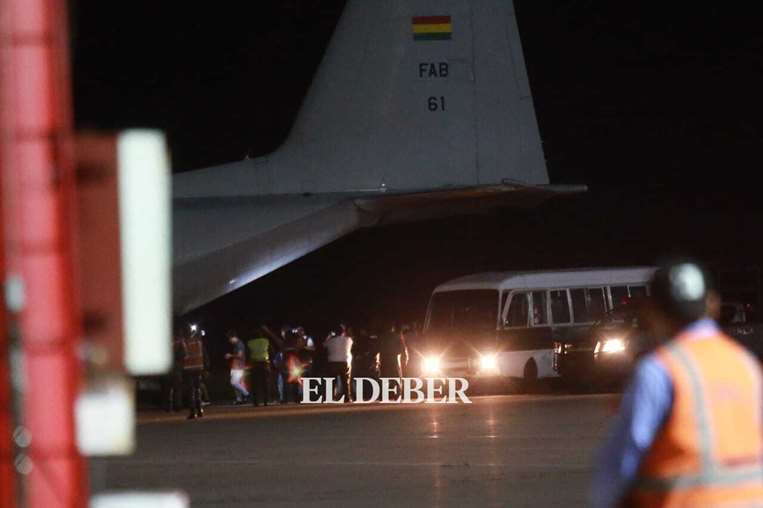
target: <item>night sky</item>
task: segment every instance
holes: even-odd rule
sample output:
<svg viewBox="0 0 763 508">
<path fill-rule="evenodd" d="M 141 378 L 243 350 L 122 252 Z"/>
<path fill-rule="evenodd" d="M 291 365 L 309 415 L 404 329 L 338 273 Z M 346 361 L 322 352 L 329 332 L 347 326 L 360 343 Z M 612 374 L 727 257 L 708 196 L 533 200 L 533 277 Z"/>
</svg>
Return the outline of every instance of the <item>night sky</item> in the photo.
<svg viewBox="0 0 763 508">
<path fill-rule="evenodd" d="M 477 271 L 652 263 L 666 253 L 689 253 L 717 266 L 731 267 L 762 264 L 763 208 L 758 174 L 763 166 L 763 100 L 763 38 L 758 17 L 736 4 L 706 6 L 667 2 L 619 2 L 516 0 L 515 5 L 550 177 L 553 183 L 584 183 L 592 189 L 584 195 L 551 201 L 534 210 L 503 209 L 484 216 L 472 216 L 359 231 L 197 311 L 214 335 L 231 325 L 246 327 L 259 321 L 300 323 L 319 333 L 340 318 L 358 322 L 380 319 L 421 320 L 431 288 L 449 278 Z M 284 140 L 344 4 L 343 0 L 259 0 L 255 2 L 228 2 L 217 7 L 161 2 L 77 2 L 72 6 L 75 120 L 79 128 L 158 127 L 168 134 L 175 172 L 268 153 Z"/>
</svg>

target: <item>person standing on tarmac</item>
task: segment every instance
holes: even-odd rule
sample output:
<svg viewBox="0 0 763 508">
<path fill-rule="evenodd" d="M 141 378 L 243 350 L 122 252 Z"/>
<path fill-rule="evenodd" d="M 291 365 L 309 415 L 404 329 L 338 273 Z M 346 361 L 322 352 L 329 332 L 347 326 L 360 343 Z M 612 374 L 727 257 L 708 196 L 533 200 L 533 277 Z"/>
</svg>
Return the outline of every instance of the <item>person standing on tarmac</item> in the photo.
<svg viewBox="0 0 763 508">
<path fill-rule="evenodd" d="M 323 338 L 317 338 L 314 342 L 315 349 L 312 355 L 312 364 L 307 377 L 314 377 L 321 378 L 328 377 L 328 361 L 327 350 L 325 347 L 325 342 L 330 336 Z M 320 398 L 325 399 L 325 383 L 320 383 L 318 387 L 318 394 Z"/>
<path fill-rule="evenodd" d="M 623 506 L 739 507 L 763 505 L 763 397 L 760 365 L 746 350 L 721 332 L 716 323 L 708 316 L 710 304 L 718 298 L 703 270 L 694 262 L 666 264 L 656 272 L 651 283 L 652 296 L 646 318 L 656 337 L 670 338 L 637 364 L 632 381 L 625 392 L 611 433 L 602 450 L 591 491 L 591 504 L 596 508 Z"/>
<path fill-rule="evenodd" d="M 352 363 L 351 370 L 353 377 L 375 377 L 372 366 L 375 361 L 376 354 L 372 351 L 371 338 L 366 328 L 360 327 L 357 334 L 353 333 L 352 358 Z"/>
<path fill-rule="evenodd" d="M 339 384 L 344 397 L 344 401 L 348 403 L 352 401 L 351 380 L 351 370 L 352 356 L 351 351 L 353 343 L 353 339 L 349 336 L 346 324 L 340 323 L 340 334 L 332 332 L 324 342 L 324 346 L 327 350 L 328 361 L 327 370 L 328 376 L 334 378 L 339 377 Z"/>
<path fill-rule="evenodd" d="M 268 401 L 278 401 L 282 404 L 286 404 L 286 383 L 288 376 L 288 371 L 285 352 L 285 346 L 286 326 L 282 327 L 279 334 L 275 334 L 267 325 L 262 325 L 261 330 L 271 341 L 271 346 L 272 353 L 270 356 L 269 390 Z"/>
<path fill-rule="evenodd" d="M 300 348 L 298 352 L 298 357 L 301 367 L 303 373 L 310 372 L 312 365 L 313 357 L 315 349 L 315 344 L 312 338 L 306 334 L 304 327 L 298 326 L 295 331 Z"/>
<path fill-rule="evenodd" d="M 270 341 L 262 332 L 262 327 L 256 327 L 255 338 L 248 341 L 251 363 L 252 387 L 251 399 L 254 406 L 259 406 L 258 399 L 262 399 L 263 404 L 267 407 L 270 395 L 269 385 L 270 377 Z"/>
<path fill-rule="evenodd" d="M 205 406 L 211 405 L 211 400 L 207 384 L 207 381 L 210 377 L 210 357 L 205 343 L 206 334 L 205 330 L 201 329 L 196 333 L 198 334 L 202 345 L 204 361 L 204 368 L 202 371 L 200 384 L 201 396 L 201 401 L 202 407 Z"/>
<path fill-rule="evenodd" d="M 203 415 L 201 396 L 201 381 L 202 373 L 205 367 L 205 358 L 203 345 L 199 334 L 193 329 L 191 334 L 185 336 L 183 343 L 183 369 L 184 381 L 188 390 L 189 395 L 188 397 L 190 409 L 188 419 L 201 418 Z"/>
<path fill-rule="evenodd" d="M 226 335 L 232 347 L 232 353 L 225 353 L 225 358 L 230 361 L 230 383 L 234 390 L 236 399 L 234 404 L 238 405 L 243 403 L 248 399 L 250 395 L 244 384 L 244 379 L 246 359 L 246 355 L 245 346 L 239 338 L 235 330 L 229 330 Z"/>
<path fill-rule="evenodd" d="M 300 396 L 301 380 L 303 369 L 302 356 L 305 346 L 306 346 L 304 336 L 299 334 L 298 329 L 290 326 L 283 326 L 281 332 L 281 336 L 283 347 L 283 355 L 282 374 L 284 390 L 282 403 L 288 402 L 290 399 L 296 402 L 300 402 Z"/>
<path fill-rule="evenodd" d="M 379 341 L 380 365 L 380 377 L 385 378 L 403 378 L 403 370 L 407 365 L 409 357 L 407 348 L 399 325 L 395 323 L 390 326 L 388 331 L 380 336 Z"/>
</svg>

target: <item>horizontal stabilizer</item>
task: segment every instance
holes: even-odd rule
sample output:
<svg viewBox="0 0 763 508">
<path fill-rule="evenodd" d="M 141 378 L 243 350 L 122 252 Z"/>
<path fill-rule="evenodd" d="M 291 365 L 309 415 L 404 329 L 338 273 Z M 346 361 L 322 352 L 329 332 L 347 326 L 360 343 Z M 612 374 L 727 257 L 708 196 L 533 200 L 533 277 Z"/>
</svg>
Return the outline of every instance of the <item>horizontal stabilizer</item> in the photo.
<svg viewBox="0 0 763 508">
<path fill-rule="evenodd" d="M 508 206 L 520 208 L 528 208 L 537 206 L 549 198 L 561 195 L 585 192 L 588 188 L 583 185 L 543 185 L 533 186 L 513 184 L 504 184 L 429 191 L 356 198 L 355 203 L 360 209 L 376 217 L 377 225 L 445 217 L 464 214 L 485 213 L 496 208 Z"/>
<path fill-rule="evenodd" d="M 174 305 L 177 312 L 182 313 L 204 304 L 275 270 L 300 257 L 362 227 L 444 217 L 467 213 L 480 213 L 500 206 L 532 207 L 556 195 L 585 191 L 583 186 L 541 186 L 499 185 L 410 193 L 301 195 L 243 199 L 182 199 L 175 202 L 175 226 Z M 250 218 L 271 217 L 270 228 Z"/>
</svg>

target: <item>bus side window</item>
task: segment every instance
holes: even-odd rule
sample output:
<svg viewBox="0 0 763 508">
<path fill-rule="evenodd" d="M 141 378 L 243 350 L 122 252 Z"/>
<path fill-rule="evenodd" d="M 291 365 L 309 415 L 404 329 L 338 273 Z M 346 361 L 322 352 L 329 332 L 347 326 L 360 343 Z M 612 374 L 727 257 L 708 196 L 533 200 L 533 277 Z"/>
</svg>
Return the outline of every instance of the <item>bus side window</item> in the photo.
<svg viewBox="0 0 763 508">
<path fill-rule="evenodd" d="M 617 307 L 622 304 L 627 300 L 628 295 L 627 286 L 613 286 L 610 287 L 612 306 Z"/>
<path fill-rule="evenodd" d="M 505 327 L 528 327 L 529 301 L 529 293 L 517 293 L 512 296 L 509 306 L 505 323 L 504 322 Z"/>
<path fill-rule="evenodd" d="M 532 293 L 532 326 L 542 326 L 548 324 L 546 300 L 546 291 L 536 291 Z"/>
<path fill-rule="evenodd" d="M 587 304 L 588 314 L 591 321 L 595 321 L 600 319 L 606 314 L 606 300 L 604 290 L 603 288 L 591 288 L 586 290 L 587 294 Z M 577 313 L 576 315 L 576 322 L 577 320 Z"/>
<path fill-rule="evenodd" d="M 587 323 L 591 321 L 586 303 L 586 290 L 582 288 L 578 288 L 576 289 L 571 289 L 570 293 L 572 304 L 574 320 L 577 323 Z"/>
<path fill-rule="evenodd" d="M 510 293 L 509 291 L 503 291 L 501 294 L 500 304 L 498 312 L 499 319 L 503 319 L 503 316 L 508 314 L 503 313 L 507 310 L 506 307 Z M 505 322 L 504 320 L 504 324 L 505 326 Z"/>
<path fill-rule="evenodd" d="M 567 295 L 567 290 L 553 290 L 549 292 L 551 304 L 551 311 L 554 324 L 564 324 L 570 322 L 570 310 Z"/>
</svg>

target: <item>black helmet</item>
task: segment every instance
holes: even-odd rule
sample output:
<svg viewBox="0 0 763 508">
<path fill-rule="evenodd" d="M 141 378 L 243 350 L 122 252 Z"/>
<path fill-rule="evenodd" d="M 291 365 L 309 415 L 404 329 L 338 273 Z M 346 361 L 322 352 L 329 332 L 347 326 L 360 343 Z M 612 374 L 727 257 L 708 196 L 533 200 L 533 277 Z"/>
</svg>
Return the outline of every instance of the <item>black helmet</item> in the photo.
<svg viewBox="0 0 763 508">
<path fill-rule="evenodd" d="M 683 323 L 687 323 L 697 320 L 706 314 L 706 300 L 708 293 L 712 288 L 710 278 L 700 264 L 690 260 L 682 260 L 663 264 L 654 274 L 651 283 L 651 293 L 654 305 L 673 319 Z"/>
</svg>

